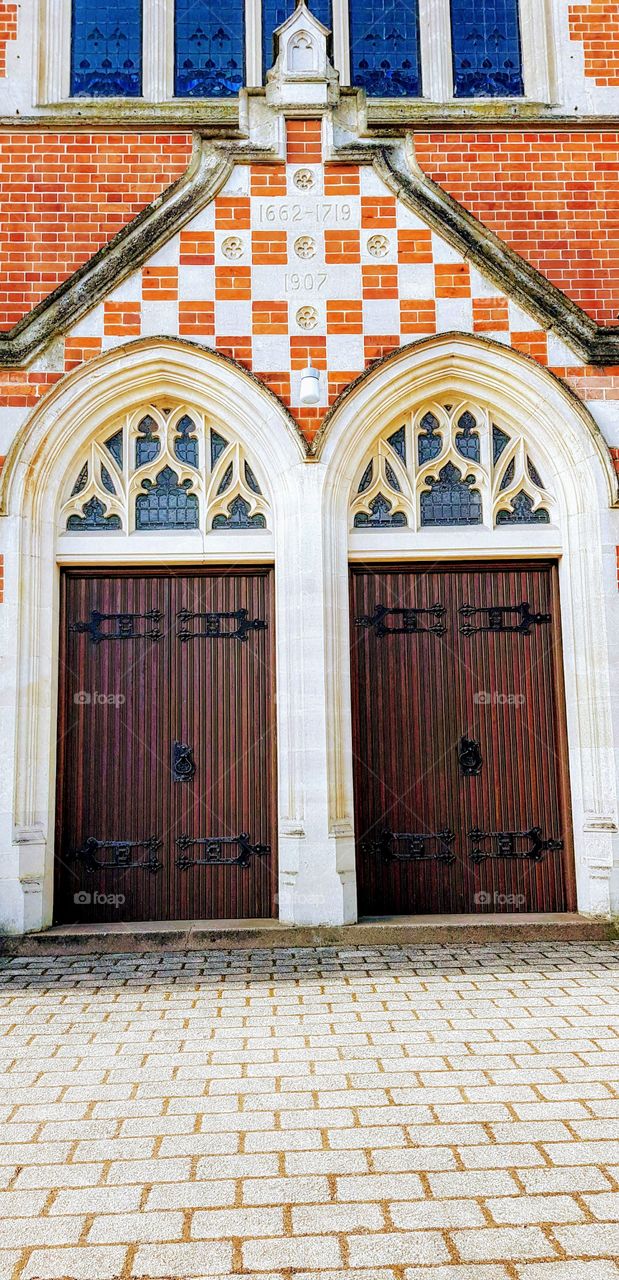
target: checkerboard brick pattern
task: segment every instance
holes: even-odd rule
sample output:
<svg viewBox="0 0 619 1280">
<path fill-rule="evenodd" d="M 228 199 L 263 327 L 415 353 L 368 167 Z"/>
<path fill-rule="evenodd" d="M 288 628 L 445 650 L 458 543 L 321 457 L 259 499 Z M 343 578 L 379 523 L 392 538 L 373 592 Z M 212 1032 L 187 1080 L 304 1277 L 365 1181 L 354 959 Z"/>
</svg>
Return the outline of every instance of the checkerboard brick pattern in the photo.
<svg viewBox="0 0 619 1280">
<path fill-rule="evenodd" d="M 39 958 L 0 962 L 0 1053 L 4 1074 L 0 1111 L 0 1274 L 4 1280 L 93 1280 L 254 1276 L 260 1280 L 617 1280 L 619 1090 L 616 1086 L 618 953 L 616 944 L 544 944 L 466 947 L 356 948 Z"/>
</svg>

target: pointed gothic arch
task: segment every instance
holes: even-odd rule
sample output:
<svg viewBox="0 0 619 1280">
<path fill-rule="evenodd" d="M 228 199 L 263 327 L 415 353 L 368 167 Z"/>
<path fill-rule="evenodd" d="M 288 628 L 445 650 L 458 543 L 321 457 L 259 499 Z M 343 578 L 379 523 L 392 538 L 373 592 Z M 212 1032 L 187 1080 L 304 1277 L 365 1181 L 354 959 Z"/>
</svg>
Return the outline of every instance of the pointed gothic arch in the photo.
<svg viewBox="0 0 619 1280">
<path fill-rule="evenodd" d="M 121 426 L 128 439 L 135 437 L 145 406 L 171 404 L 175 422 L 184 406 L 197 407 L 207 421 L 229 425 L 225 462 L 222 454 L 194 486 L 203 489 L 205 534 L 197 562 L 221 561 L 223 544 L 216 518 L 226 520 L 225 494 L 240 495 L 251 513 L 262 515 L 268 507 L 272 533 L 266 550 L 252 548 L 249 561 L 283 561 L 278 588 L 281 593 L 277 633 L 279 679 L 295 701 L 294 678 L 288 679 L 288 630 L 295 625 L 287 610 L 286 563 L 287 530 L 296 517 L 289 512 L 295 496 L 289 479 L 303 464 L 306 445 L 286 409 L 265 386 L 229 359 L 194 344 L 154 338 L 126 345 L 87 363 L 61 381 L 38 405 L 19 433 L 8 458 L 2 479 L 0 506 L 10 528 L 5 572 L 20 583 L 19 605 L 6 607 L 16 639 L 14 681 L 17 693 L 13 726 L 5 723 L 7 747 L 13 755 L 13 792 L 8 839 L 11 860 L 3 891 L 7 896 L 5 916 L 17 931 L 46 927 L 51 921 L 53 868 L 55 785 L 55 724 L 57 693 L 59 566 L 59 516 L 63 511 L 65 528 L 72 515 L 79 521 L 80 484 L 89 499 L 108 498 L 119 528 L 113 533 L 94 531 L 78 562 L 104 565 L 124 563 L 152 564 L 162 552 L 157 538 L 134 551 L 123 505 L 121 469 L 104 442 Z M 294 760 L 294 717 L 282 693 L 279 736 L 284 760 L 280 773 L 285 795 L 295 791 L 286 763 Z M 238 544 L 222 557 L 243 559 L 242 534 L 226 529 Z M 158 414 L 162 451 L 171 451 L 163 417 Z M 165 559 L 184 563 L 186 551 L 180 546 Z M 188 466 L 175 459 L 181 484 Z M 256 459 L 248 481 L 243 462 Z M 232 468 L 232 480 L 224 485 L 225 472 Z M 260 475 L 259 496 L 251 489 Z M 76 563 L 73 552 L 65 563 Z M 207 521 L 216 528 L 208 534 Z"/>
<path fill-rule="evenodd" d="M 341 834 L 340 863 L 350 869 L 354 864 L 352 755 L 348 621 L 348 560 L 466 559 L 524 554 L 551 556 L 559 561 L 563 641 L 576 869 L 579 910 L 600 914 L 610 912 L 609 877 L 618 840 L 617 803 L 611 711 L 611 664 L 604 612 L 604 570 L 605 512 L 618 503 L 617 478 L 607 445 L 586 407 L 556 378 L 531 359 L 495 342 L 447 333 L 404 348 L 363 374 L 340 398 L 325 421 L 317 448 L 326 470 L 324 508 L 326 717 L 331 726 L 328 763 L 330 822 Z M 384 444 L 403 421 L 417 422 L 432 406 L 484 406 L 489 423 L 506 424 L 513 437 L 530 442 L 534 478 L 539 468 L 553 508 L 551 522 L 518 524 L 517 531 L 493 519 L 465 528 L 422 528 L 406 519 L 415 502 L 414 487 L 392 445 Z M 370 511 L 363 485 L 375 498 L 368 466 L 371 458 L 378 458 L 381 484 L 386 479 L 386 463 L 392 467 L 393 511 L 404 513 L 401 520 L 354 521 L 355 513 Z M 441 447 L 449 456 L 454 441 L 443 439 Z M 489 499 L 499 501 L 488 476 Z"/>
</svg>

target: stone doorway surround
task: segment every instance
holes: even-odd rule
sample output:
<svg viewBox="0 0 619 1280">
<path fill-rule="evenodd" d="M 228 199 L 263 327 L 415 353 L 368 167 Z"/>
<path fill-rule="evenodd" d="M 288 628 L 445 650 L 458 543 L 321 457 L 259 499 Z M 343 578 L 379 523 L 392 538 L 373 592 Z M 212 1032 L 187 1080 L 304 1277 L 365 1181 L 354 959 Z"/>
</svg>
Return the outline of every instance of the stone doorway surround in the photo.
<svg viewBox="0 0 619 1280">
<path fill-rule="evenodd" d="M 559 558 L 575 854 L 579 911 L 605 917 L 610 911 L 609 877 L 618 828 L 611 714 L 611 652 L 604 581 L 613 543 L 609 522 L 615 481 L 608 449 L 586 408 L 537 363 L 497 343 L 446 333 L 401 350 L 364 374 L 331 409 L 311 456 L 285 409 L 273 394 L 239 367 L 206 349 L 171 339 L 146 339 L 115 350 L 68 375 L 34 411 L 16 439 L 4 470 L 2 492 L 8 576 L 20 583 L 19 603 L 5 605 L 7 635 L 16 637 L 3 695 L 6 748 L 2 773 L 0 925 L 11 933 L 48 928 L 52 915 L 58 584 L 57 532 L 59 493 L 74 455 L 112 414 L 132 403 L 162 394 L 192 398 L 207 413 L 232 415 L 237 431 L 264 460 L 273 512 L 273 558 L 276 568 L 278 735 L 279 910 L 281 922 L 299 925 L 340 925 L 356 920 L 347 591 L 349 559 L 481 558 L 528 555 Z M 367 446 L 400 412 L 447 392 L 483 401 L 531 434 L 549 476 L 559 509 L 556 527 L 460 530 L 455 552 L 449 529 L 380 531 L 349 530 L 350 487 Z M 120 538 L 111 557 L 108 541 L 95 535 L 88 552 L 65 556 L 64 563 L 150 563 L 165 554 L 167 562 L 187 563 L 162 536 L 137 557 L 129 538 Z M 219 562 L 238 558 L 238 545 L 219 543 Z"/>
</svg>

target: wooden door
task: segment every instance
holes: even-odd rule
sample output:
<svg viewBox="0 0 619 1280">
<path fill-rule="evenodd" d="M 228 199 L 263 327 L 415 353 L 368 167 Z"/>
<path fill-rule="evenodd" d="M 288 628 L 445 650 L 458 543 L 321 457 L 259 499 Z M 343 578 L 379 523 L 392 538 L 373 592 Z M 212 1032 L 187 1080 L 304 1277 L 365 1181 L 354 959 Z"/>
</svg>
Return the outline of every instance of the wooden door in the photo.
<svg viewBox="0 0 619 1280">
<path fill-rule="evenodd" d="M 457 565 L 352 569 L 351 578 L 353 726 L 359 910 L 364 915 L 515 911 L 564 911 L 575 907 L 560 652 L 560 626 L 556 571 L 553 565 L 522 564 L 464 568 Z"/>
<path fill-rule="evenodd" d="M 274 660 L 271 570 L 107 574 L 67 571 L 62 581 L 55 918 L 60 921 L 252 918 L 273 915 L 276 889 Z"/>
</svg>

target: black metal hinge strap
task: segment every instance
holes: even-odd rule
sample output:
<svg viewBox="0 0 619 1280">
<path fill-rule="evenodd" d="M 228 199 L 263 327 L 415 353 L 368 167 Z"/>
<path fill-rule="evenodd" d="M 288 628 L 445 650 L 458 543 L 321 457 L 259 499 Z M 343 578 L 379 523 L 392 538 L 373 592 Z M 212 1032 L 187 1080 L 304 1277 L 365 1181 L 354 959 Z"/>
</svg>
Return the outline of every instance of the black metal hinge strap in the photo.
<svg viewBox="0 0 619 1280">
<path fill-rule="evenodd" d="M 183 608 L 176 615 L 178 624 L 177 637 L 182 643 L 196 638 L 217 639 L 236 639 L 245 643 L 250 631 L 265 631 L 268 623 L 260 618 L 249 619 L 247 608 L 228 612 L 191 612 Z M 191 630 L 189 624 L 196 621 L 203 624 L 201 628 Z M 237 626 L 223 626 L 228 621 L 234 622 Z"/>
<path fill-rule="evenodd" d="M 142 619 L 157 623 L 161 622 L 163 615 L 161 611 L 154 609 L 144 613 L 103 613 L 93 610 L 88 621 L 77 621 L 69 624 L 69 631 L 79 633 L 89 633 L 92 644 L 98 644 L 107 639 L 117 639 L 122 640 L 129 639 L 144 638 L 159 640 L 163 634 L 159 626 L 154 626 L 146 630 L 135 630 L 135 622 Z M 111 630 L 103 630 L 101 624 L 105 622 L 116 622 L 116 628 Z"/>
<path fill-rule="evenodd" d="M 374 630 L 375 634 L 380 637 L 390 634 L 404 634 L 431 633 L 437 635 L 445 634 L 446 626 L 444 621 L 446 609 L 438 603 L 428 608 L 390 608 L 381 604 L 376 604 L 373 615 L 362 616 L 355 619 L 356 626 Z M 389 617 L 401 619 L 401 625 L 391 626 L 387 625 L 385 619 Z M 435 620 L 426 625 L 428 619 Z"/>
<path fill-rule="evenodd" d="M 417 833 L 382 830 L 375 840 L 368 845 L 368 851 L 388 862 L 399 861 L 403 862 L 436 861 L 451 864 L 456 860 L 453 848 L 455 836 L 451 829 L 445 828 L 439 832 Z"/>
<path fill-rule="evenodd" d="M 564 840 L 542 839 L 542 829 L 536 826 L 524 831 L 483 831 L 475 827 L 468 832 L 470 843 L 469 856 L 473 862 L 479 863 L 487 859 L 517 859 L 538 862 L 542 860 L 547 852 L 561 851 L 564 847 Z"/>
<path fill-rule="evenodd" d="M 550 613 L 532 612 L 528 601 L 519 604 L 481 608 L 470 605 L 464 605 L 458 611 L 461 618 L 465 620 L 459 627 L 460 632 L 467 637 L 481 632 L 514 633 L 529 636 L 533 625 L 549 624 L 552 620 Z M 471 620 L 478 618 L 477 623 Z"/>
<path fill-rule="evenodd" d="M 162 840 L 156 836 L 150 836 L 141 840 L 100 840 L 91 836 L 85 840 L 83 845 L 73 853 L 73 858 L 84 865 L 89 872 L 97 870 L 146 870 L 152 873 L 159 871 L 162 865 L 155 855 L 162 844 Z M 110 850 L 112 855 L 111 860 L 102 860 L 98 857 L 99 851 Z M 134 850 L 145 849 L 148 856 L 144 860 L 137 859 Z"/>
<path fill-rule="evenodd" d="M 181 855 L 176 861 L 176 865 L 181 871 L 193 866 L 230 866 L 249 867 L 252 857 L 265 857 L 271 853 L 271 846 L 264 844 L 251 844 L 248 833 L 243 832 L 238 835 L 226 837 L 220 836 L 191 837 L 184 833 L 176 839 L 176 844 L 181 851 Z M 185 851 L 196 845 L 204 851 L 203 857 L 193 859 L 187 857 Z M 224 849 L 232 846 L 238 846 L 238 855 L 230 857 L 226 855 Z"/>
</svg>

